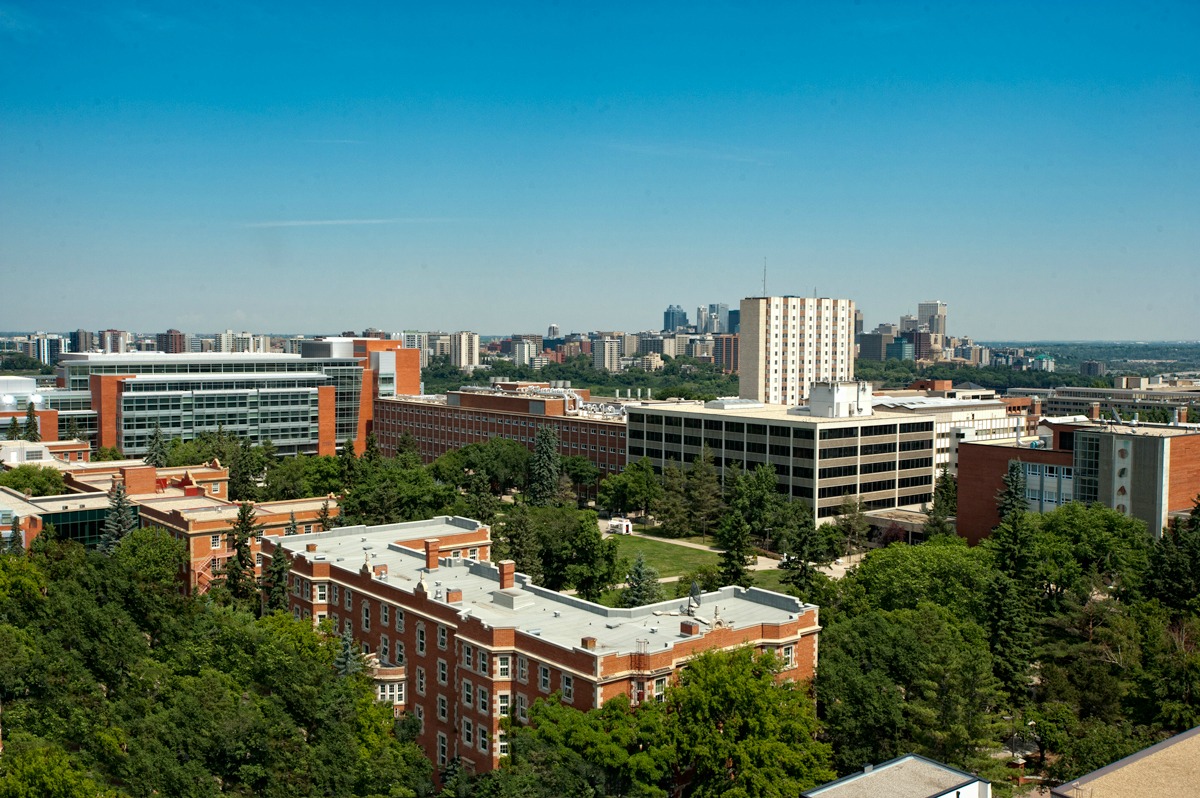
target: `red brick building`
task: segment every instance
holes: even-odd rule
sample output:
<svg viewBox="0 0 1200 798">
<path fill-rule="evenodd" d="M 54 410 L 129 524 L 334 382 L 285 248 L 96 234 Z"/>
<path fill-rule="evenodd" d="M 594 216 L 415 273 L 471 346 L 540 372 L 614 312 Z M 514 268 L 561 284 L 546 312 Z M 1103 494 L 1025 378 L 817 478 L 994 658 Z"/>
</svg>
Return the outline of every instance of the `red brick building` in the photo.
<svg viewBox="0 0 1200 798">
<path fill-rule="evenodd" d="M 477 773 L 492 770 L 507 752 L 500 719 L 511 714 L 521 721 L 535 700 L 558 691 L 565 703 L 585 711 L 612 697 L 626 693 L 634 702 L 659 699 L 680 668 L 699 651 L 747 646 L 777 654 L 787 663 L 783 678 L 805 680 L 813 677 L 817 657 L 818 607 L 771 591 L 730 587 L 702 595 L 697 603 L 678 598 L 635 609 L 613 609 L 535 586 L 509 562 L 487 563 L 488 529 L 468 519 L 443 517 L 423 522 L 337 530 L 304 538 L 267 537 L 263 549 L 268 558 L 278 555 L 280 546 L 292 559 L 290 585 L 292 613 L 297 617 L 331 621 L 337 631 L 350 630 L 365 652 L 376 656 L 382 668 L 376 677 L 380 695 L 420 719 L 419 743 L 439 768 L 455 757 Z"/>
<path fill-rule="evenodd" d="M 531 450 L 538 427 L 549 426 L 557 432 L 561 456 L 585 456 L 606 474 L 621 470 L 625 466 L 626 426 L 624 414 L 614 406 L 593 403 L 587 389 L 552 388 L 550 383 L 498 383 L 489 387 L 471 388 L 448 392 L 444 397 L 400 397 L 376 400 L 374 430 L 378 443 L 385 454 L 394 455 L 402 435 L 409 434 L 415 438 L 424 462 L 429 463 L 446 453 L 472 443 L 483 443 L 497 436 L 517 441 Z"/>
</svg>

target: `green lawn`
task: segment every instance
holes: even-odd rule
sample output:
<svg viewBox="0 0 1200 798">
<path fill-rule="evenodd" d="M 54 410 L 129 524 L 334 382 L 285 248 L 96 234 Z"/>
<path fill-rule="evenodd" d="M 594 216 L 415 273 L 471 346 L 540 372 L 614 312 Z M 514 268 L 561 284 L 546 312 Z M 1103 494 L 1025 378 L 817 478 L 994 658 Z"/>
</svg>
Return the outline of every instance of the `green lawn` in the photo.
<svg viewBox="0 0 1200 798">
<path fill-rule="evenodd" d="M 782 583 L 781 578 L 784 572 L 777 568 L 773 569 L 753 571 L 754 586 L 783 593 L 790 593 L 788 586 Z"/>
<path fill-rule="evenodd" d="M 680 576 L 706 565 L 717 566 L 718 556 L 715 552 L 699 550 L 650 539 L 619 535 L 615 537 L 619 546 L 619 556 L 626 558 L 632 562 L 639 553 L 643 554 L 647 563 L 656 569 L 661 577 Z"/>
<path fill-rule="evenodd" d="M 638 533 L 669 540 L 674 539 L 692 543 L 711 547 L 716 544 L 712 535 L 703 536 L 697 535 L 685 536 L 681 538 L 666 538 L 661 531 L 661 527 L 634 523 L 634 530 Z"/>
</svg>

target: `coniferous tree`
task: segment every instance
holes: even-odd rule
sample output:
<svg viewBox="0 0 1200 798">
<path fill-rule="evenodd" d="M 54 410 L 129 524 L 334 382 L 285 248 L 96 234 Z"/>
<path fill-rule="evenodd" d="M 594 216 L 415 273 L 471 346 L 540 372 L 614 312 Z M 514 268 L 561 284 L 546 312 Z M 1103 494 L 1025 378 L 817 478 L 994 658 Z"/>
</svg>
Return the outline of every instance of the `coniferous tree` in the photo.
<svg viewBox="0 0 1200 798">
<path fill-rule="evenodd" d="M 20 527 L 20 518 L 15 514 L 11 517 L 10 526 L 10 535 L 7 546 L 7 552 L 15 555 L 20 554 L 24 554 L 23 537 Z"/>
<path fill-rule="evenodd" d="M 656 569 L 646 563 L 644 554 L 639 552 L 632 566 L 627 578 L 627 586 L 621 594 L 622 605 L 626 607 L 639 607 L 662 600 L 664 593 L 659 580 L 659 575 Z"/>
<path fill-rule="evenodd" d="M 361 653 L 352 636 L 351 625 L 347 623 L 344 627 L 341 639 L 341 648 L 334 660 L 333 666 L 338 675 L 344 677 L 352 675 L 361 671 L 364 665 Z"/>
<path fill-rule="evenodd" d="M 156 423 L 152 434 L 148 442 L 146 452 L 143 458 L 144 462 L 157 468 L 162 468 L 166 467 L 168 460 L 167 444 L 161 429 L 160 425 Z"/>
<path fill-rule="evenodd" d="M 928 509 L 926 522 L 923 526 L 923 533 L 927 539 L 936 536 L 954 534 L 954 528 L 949 522 L 949 517 L 957 512 L 956 485 L 953 477 L 949 474 L 948 467 L 944 465 L 935 485 L 932 506 Z"/>
<path fill-rule="evenodd" d="M 561 459 L 558 449 L 559 443 L 557 433 L 550 426 L 543 426 L 538 428 L 535 438 L 533 454 L 529 461 L 529 472 L 526 489 L 526 500 L 534 506 L 547 506 L 553 503 L 558 493 L 561 468 Z"/>
<path fill-rule="evenodd" d="M 24 440 L 31 442 L 39 442 L 41 438 L 39 431 L 38 421 L 36 416 L 34 403 L 30 402 L 27 405 L 27 413 L 22 436 Z"/>
<path fill-rule="evenodd" d="M 670 460 L 662 472 L 662 491 L 653 508 L 656 517 L 664 533 L 670 537 L 682 537 L 687 535 L 691 529 L 691 511 L 689 507 L 687 493 L 687 476 L 675 460 Z"/>
<path fill-rule="evenodd" d="M 251 552 L 251 541 L 257 533 L 259 528 L 255 522 L 255 513 L 252 504 L 244 502 L 239 506 L 238 517 L 226 536 L 233 553 L 224 569 L 225 584 L 230 594 L 236 599 L 249 599 L 253 593 L 255 578 L 255 564 Z"/>
<path fill-rule="evenodd" d="M 377 463 L 384 458 L 380 449 L 376 438 L 373 432 L 368 432 L 365 443 L 364 451 L 362 458 L 365 462 L 373 464 Z"/>
<path fill-rule="evenodd" d="M 112 555 L 120 543 L 136 526 L 132 504 L 129 499 L 123 483 L 118 483 L 111 493 L 109 508 L 105 519 L 104 528 L 98 547 L 101 552 Z"/>
<path fill-rule="evenodd" d="M 863 540 L 870 528 L 869 522 L 866 518 L 862 503 L 857 500 L 847 497 L 839 508 L 839 514 L 837 526 L 845 544 L 845 553 L 847 557 L 860 547 Z"/>
<path fill-rule="evenodd" d="M 752 530 L 747 517 L 751 511 L 749 504 L 750 492 L 744 488 L 743 483 L 749 478 L 743 473 L 737 473 L 730 480 L 730 490 L 731 502 L 716 533 L 716 540 L 722 551 L 719 560 L 719 568 L 722 584 L 748 586 L 752 582 L 746 562 L 755 554 L 751 539 Z"/>
<path fill-rule="evenodd" d="M 87 441 L 79 426 L 77 419 L 74 417 L 69 417 L 67 424 L 67 438 L 72 440 Z"/>
<path fill-rule="evenodd" d="M 513 560 L 517 571 L 526 574 L 534 583 L 541 584 L 543 576 L 542 567 L 542 551 L 541 540 L 530 516 L 530 512 L 525 506 L 517 506 L 503 517 L 497 527 L 492 558 L 497 561 L 507 559 Z"/>
<path fill-rule="evenodd" d="M 1003 479 L 1003 487 L 996 495 L 998 514 L 1002 523 L 1015 513 L 1025 511 L 1028 506 L 1026 495 L 1026 482 L 1020 460 L 1014 460 L 1009 463 L 1008 469 Z"/>
<path fill-rule="evenodd" d="M 294 512 L 289 512 L 289 519 L 284 532 L 285 536 L 292 536 L 298 534 L 298 528 Z"/>
<path fill-rule="evenodd" d="M 469 517 L 484 524 L 491 525 L 500 509 L 500 500 L 491 491 L 489 482 L 483 474 L 473 473 L 468 476 L 464 501 Z"/>
<path fill-rule="evenodd" d="M 347 489 L 352 488 L 358 476 L 359 465 L 355 449 L 355 439 L 351 438 L 347 438 L 338 456 L 342 469 L 343 486 Z"/>
<path fill-rule="evenodd" d="M 334 527 L 334 521 L 330 514 L 328 500 L 324 500 L 321 506 L 317 518 L 317 523 L 320 528 L 318 531 L 328 531 Z"/>
<path fill-rule="evenodd" d="M 6 438 L 9 441 L 21 440 L 21 427 L 15 415 L 13 416 L 10 421 L 7 431 Z"/>
<path fill-rule="evenodd" d="M 288 575 L 290 571 L 291 562 L 287 552 L 283 547 L 277 545 L 264 575 L 263 586 L 265 608 L 267 612 L 286 611 L 288 607 Z"/>
<path fill-rule="evenodd" d="M 703 536 L 707 535 L 719 521 L 724 506 L 721 494 L 720 481 L 711 451 L 707 446 L 702 446 L 701 452 L 688 474 L 687 495 L 691 510 L 691 526 Z"/>
</svg>

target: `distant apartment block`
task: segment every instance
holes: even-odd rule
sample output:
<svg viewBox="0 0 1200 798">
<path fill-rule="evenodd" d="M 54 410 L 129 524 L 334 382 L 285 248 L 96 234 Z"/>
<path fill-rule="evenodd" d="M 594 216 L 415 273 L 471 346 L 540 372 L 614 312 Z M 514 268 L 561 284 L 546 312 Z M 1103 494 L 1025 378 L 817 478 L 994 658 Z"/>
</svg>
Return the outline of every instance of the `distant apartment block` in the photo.
<svg viewBox="0 0 1200 798">
<path fill-rule="evenodd" d="M 721 334 L 713 336 L 712 357 L 716 366 L 726 373 L 731 374 L 738 374 L 740 367 L 740 335 L 736 334 Z"/>
<path fill-rule="evenodd" d="M 786 297 L 755 297 L 742 299 L 740 313 L 740 394 L 742 398 L 770 404 L 798 405 L 807 397 L 809 385 L 817 381 L 849 381 L 854 377 L 854 302 L 849 299 Z"/>
<path fill-rule="evenodd" d="M 449 354 L 453 365 L 464 371 L 470 372 L 480 365 L 480 339 L 477 333 L 466 331 L 454 332 L 449 337 Z"/>
<path fill-rule="evenodd" d="M 403 396 L 377 400 L 375 410 L 375 434 L 381 449 L 389 456 L 397 451 L 401 437 L 407 434 L 415 438 L 423 461 L 429 463 L 446 453 L 471 443 L 483 443 L 495 437 L 511 439 L 532 450 L 538 427 L 548 426 L 558 434 L 560 455 L 586 457 L 606 475 L 620 470 L 625 466 L 626 426 L 622 408 L 615 402 L 593 401 L 588 390 L 554 386 L 550 383 L 497 383 L 489 387 L 468 387 L 439 396 Z"/>
<path fill-rule="evenodd" d="M 620 370 L 620 361 L 622 350 L 622 340 L 612 337 L 606 337 L 592 342 L 592 355 L 593 367 L 599 371 L 616 372 Z"/>
</svg>

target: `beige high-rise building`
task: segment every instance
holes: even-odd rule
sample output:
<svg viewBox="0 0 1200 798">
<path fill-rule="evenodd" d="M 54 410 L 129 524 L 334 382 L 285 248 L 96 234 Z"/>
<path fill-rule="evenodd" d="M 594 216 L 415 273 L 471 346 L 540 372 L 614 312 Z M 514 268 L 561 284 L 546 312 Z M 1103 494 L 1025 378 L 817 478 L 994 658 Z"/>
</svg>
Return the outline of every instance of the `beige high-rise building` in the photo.
<svg viewBox="0 0 1200 798">
<path fill-rule="evenodd" d="M 752 297 L 741 300 L 740 365 L 740 397 L 770 404 L 797 405 L 807 397 L 809 385 L 816 381 L 850 381 L 854 379 L 855 338 L 854 333 L 855 306 L 852 300 L 845 299 L 790 297 Z"/>
<path fill-rule="evenodd" d="M 917 320 L 919 325 L 927 325 L 930 333 L 946 335 L 947 329 L 947 303 L 937 300 L 927 300 L 918 304 Z"/>
<path fill-rule="evenodd" d="M 461 369 L 469 372 L 480 365 L 480 339 L 478 334 L 470 331 L 459 331 L 450 335 L 450 354 L 452 364 Z"/>
</svg>

